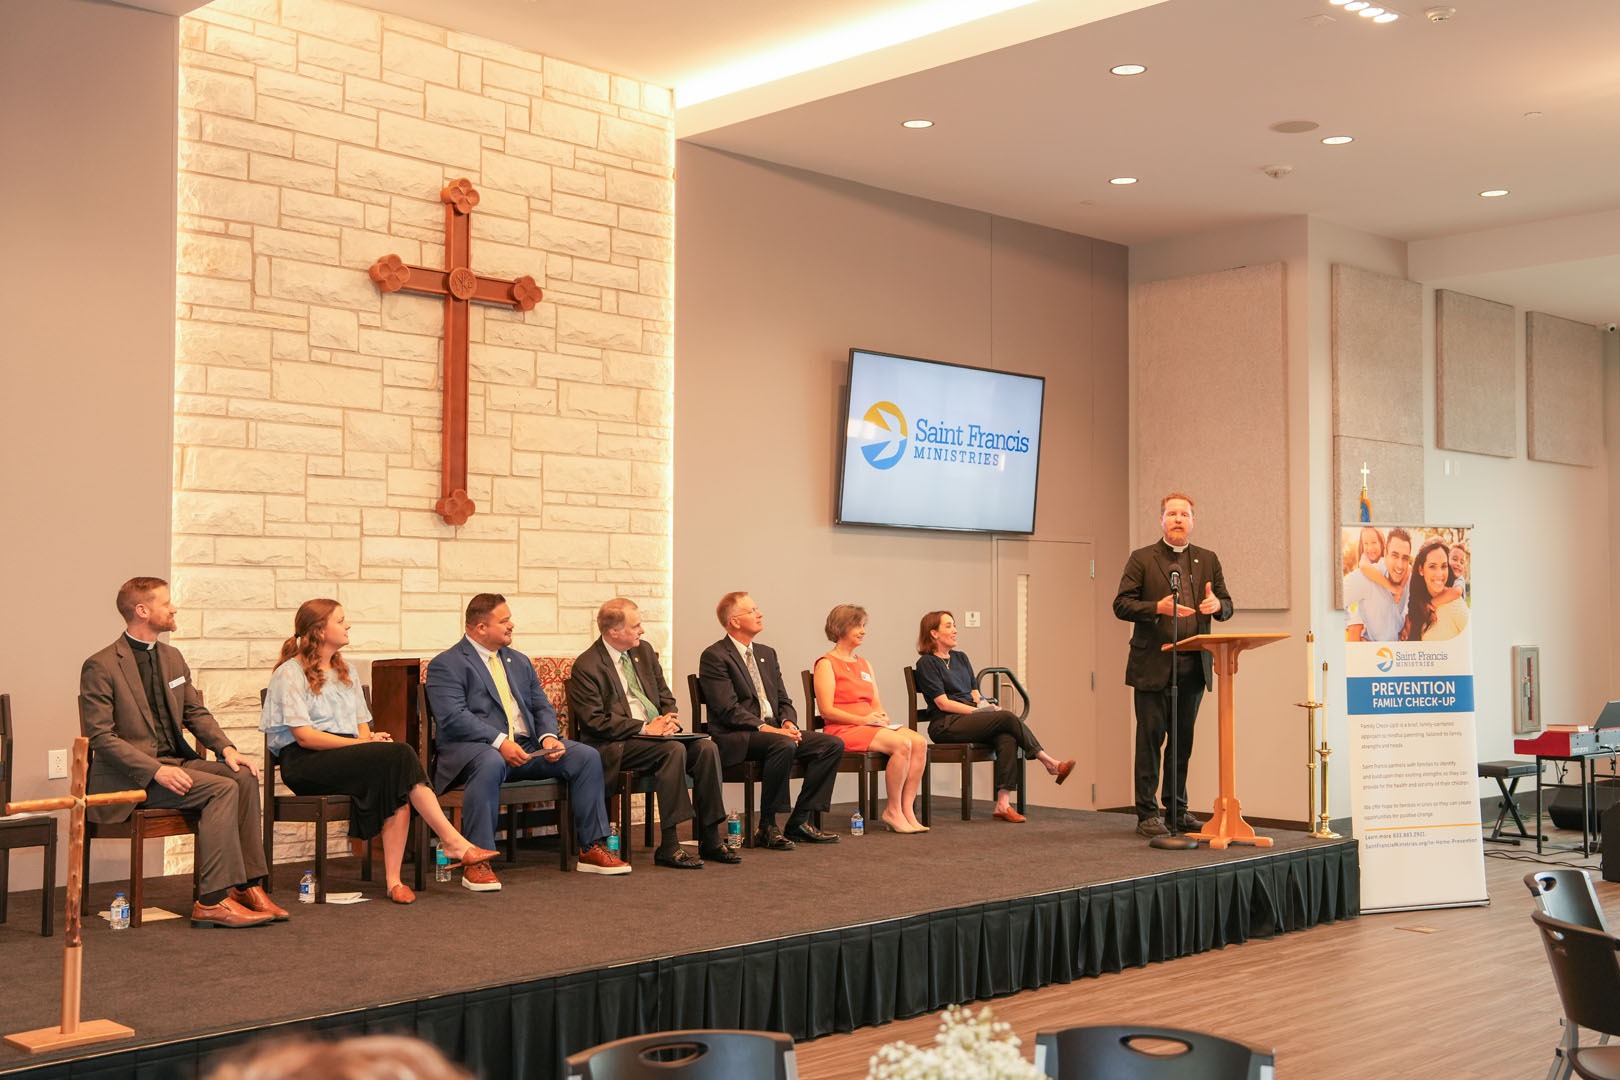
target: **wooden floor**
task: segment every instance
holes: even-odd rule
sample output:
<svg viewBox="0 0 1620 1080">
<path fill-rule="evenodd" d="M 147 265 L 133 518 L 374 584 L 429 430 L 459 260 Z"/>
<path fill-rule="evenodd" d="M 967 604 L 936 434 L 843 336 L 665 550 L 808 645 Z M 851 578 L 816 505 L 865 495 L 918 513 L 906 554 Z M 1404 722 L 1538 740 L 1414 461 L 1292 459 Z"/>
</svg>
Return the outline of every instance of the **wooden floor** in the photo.
<svg viewBox="0 0 1620 1080">
<path fill-rule="evenodd" d="M 1035 1032 L 1085 1024 L 1154 1022 L 1227 1036 L 1275 1051 L 1278 1080 L 1376 1080 L 1544 1077 L 1561 1034 L 1559 1005 L 1542 946 L 1528 915 L 1534 904 L 1521 879 L 1540 865 L 1493 857 L 1504 849 L 1488 844 L 1487 878 L 1492 904 L 1481 907 L 1369 916 L 1143 968 L 1023 993 L 991 1003 L 997 1017 L 1010 1023 L 1031 1056 Z M 844 1080 L 866 1076 L 871 1053 L 889 1041 L 930 1042 L 939 1025 L 936 1014 L 800 1044 L 797 1052 L 800 1080 Z M 1590 868 L 1611 925 L 1620 924 L 1620 885 L 1601 882 L 1594 858 L 1583 861 L 1547 855 L 1546 863 Z"/>
</svg>

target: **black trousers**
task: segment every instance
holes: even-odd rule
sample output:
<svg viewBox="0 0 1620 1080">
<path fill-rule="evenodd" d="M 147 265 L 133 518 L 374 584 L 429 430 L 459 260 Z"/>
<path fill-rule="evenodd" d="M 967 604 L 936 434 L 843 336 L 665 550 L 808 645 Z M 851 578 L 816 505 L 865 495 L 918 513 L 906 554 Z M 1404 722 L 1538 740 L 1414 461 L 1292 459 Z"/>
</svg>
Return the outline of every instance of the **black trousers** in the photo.
<svg viewBox="0 0 1620 1080">
<path fill-rule="evenodd" d="M 366 840 L 378 835 L 387 819 L 409 802 L 412 787 L 429 782 L 416 753 L 403 744 L 391 742 L 357 742 L 352 746 L 314 750 L 291 743 L 276 755 L 282 778 L 294 794 L 315 796 L 346 795 L 353 801 L 348 828 L 350 837 Z"/>
<path fill-rule="evenodd" d="M 930 722 L 928 732 L 930 739 L 937 743 L 965 743 L 988 742 L 995 747 L 994 779 L 997 790 L 1015 790 L 1017 786 L 1017 750 L 1022 749 L 1026 758 L 1032 758 L 1043 748 L 1028 726 L 1015 715 L 1005 710 L 998 709 L 991 711 L 979 711 L 969 714 L 949 714 Z"/>
<path fill-rule="evenodd" d="M 683 740 L 633 737 L 622 742 L 620 768 L 652 774 L 660 826 L 666 835 L 682 822 L 696 818 L 700 844 L 707 847 L 718 844 L 718 825 L 726 818 L 718 750 L 711 739 Z M 693 781 L 690 796 L 687 787 L 687 775 Z"/>
<path fill-rule="evenodd" d="M 1170 765 L 1167 743 L 1171 695 L 1169 688 L 1155 691 L 1135 690 L 1136 740 L 1134 778 L 1135 809 L 1139 820 L 1161 815 L 1156 791 L 1159 787 L 1161 756 L 1166 770 L 1162 800 L 1164 807 L 1178 818 L 1187 812 L 1186 775 L 1193 744 L 1194 726 L 1205 687 L 1202 670 L 1200 666 L 1192 671 L 1178 670 L 1179 698 L 1177 705 L 1176 792 L 1170 793 L 1168 772 Z"/>
<path fill-rule="evenodd" d="M 756 730 L 749 733 L 745 760 L 762 762 L 761 812 L 770 818 L 793 809 L 792 818 L 803 820 L 812 812 L 829 810 L 838 768 L 844 751 L 842 740 L 822 732 L 804 732 L 797 744 L 789 736 Z M 804 768 L 804 778 L 797 804 L 789 804 L 790 777 L 795 761 Z"/>
</svg>

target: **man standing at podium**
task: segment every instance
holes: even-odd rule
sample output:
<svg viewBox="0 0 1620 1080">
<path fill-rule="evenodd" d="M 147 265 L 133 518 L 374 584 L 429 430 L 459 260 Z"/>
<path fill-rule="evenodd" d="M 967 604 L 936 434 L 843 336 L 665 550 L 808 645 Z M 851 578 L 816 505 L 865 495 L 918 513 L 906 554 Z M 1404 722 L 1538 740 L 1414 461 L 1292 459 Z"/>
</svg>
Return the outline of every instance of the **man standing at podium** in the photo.
<svg viewBox="0 0 1620 1080">
<path fill-rule="evenodd" d="M 1161 499 L 1161 539 L 1130 554 L 1113 606 L 1116 617 L 1134 624 L 1125 682 L 1133 688 L 1137 724 L 1134 779 L 1138 834 L 1150 838 L 1168 834 L 1163 814 L 1173 814 L 1179 832 L 1197 832 L 1200 825 L 1187 810 L 1186 775 L 1198 708 L 1205 690 L 1213 686 L 1211 654 L 1203 650 L 1174 653 L 1161 650 L 1172 638 L 1173 615 L 1181 639 L 1210 632 L 1211 619 L 1229 620 L 1234 610 L 1216 553 L 1188 543 L 1194 522 L 1193 499 L 1177 491 Z M 1178 689 L 1175 774 L 1177 791 L 1163 791 L 1163 813 L 1158 795 L 1161 759 L 1171 712 L 1171 663 L 1175 663 Z"/>
</svg>

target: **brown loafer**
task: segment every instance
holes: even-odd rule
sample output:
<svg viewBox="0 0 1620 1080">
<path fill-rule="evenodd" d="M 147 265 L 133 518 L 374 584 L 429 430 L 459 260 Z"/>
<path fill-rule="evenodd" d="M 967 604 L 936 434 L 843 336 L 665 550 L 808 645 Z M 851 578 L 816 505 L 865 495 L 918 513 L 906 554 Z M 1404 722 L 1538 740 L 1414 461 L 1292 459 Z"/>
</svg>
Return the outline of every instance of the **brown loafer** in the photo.
<svg viewBox="0 0 1620 1080">
<path fill-rule="evenodd" d="M 1077 762 L 1073 759 L 1062 761 L 1054 775 L 1056 784 L 1062 785 L 1073 771 Z"/>
<path fill-rule="evenodd" d="M 215 927 L 232 929 L 266 925 L 274 920 L 272 914 L 252 911 L 227 896 L 217 904 L 206 905 L 196 901 L 191 916 L 191 926 L 195 928 Z"/>
<path fill-rule="evenodd" d="M 1012 823 L 1023 823 L 1028 819 L 1013 808 L 1009 807 L 1004 809 L 997 809 L 993 810 L 993 817 L 999 820 Z"/>
<path fill-rule="evenodd" d="M 268 896 L 262 886 L 251 885 L 245 889 L 232 888 L 228 893 L 228 899 L 252 912 L 270 915 L 274 921 L 287 921 L 290 917 L 288 912 L 274 903 Z"/>
<path fill-rule="evenodd" d="M 417 894 L 401 882 L 388 887 L 387 896 L 393 903 L 404 905 L 414 903 Z"/>
<path fill-rule="evenodd" d="M 463 855 L 459 861 L 458 865 L 464 868 L 491 862 L 499 853 L 495 851 L 471 846 Z"/>
</svg>

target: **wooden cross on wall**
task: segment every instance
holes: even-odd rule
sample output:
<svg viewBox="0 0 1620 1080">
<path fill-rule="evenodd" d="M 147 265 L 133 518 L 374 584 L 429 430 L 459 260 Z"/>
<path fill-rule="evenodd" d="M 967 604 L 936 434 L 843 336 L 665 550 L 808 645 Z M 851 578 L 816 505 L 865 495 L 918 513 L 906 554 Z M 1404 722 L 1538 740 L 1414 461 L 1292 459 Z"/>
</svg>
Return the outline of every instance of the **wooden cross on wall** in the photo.
<svg viewBox="0 0 1620 1080">
<path fill-rule="evenodd" d="M 533 309 L 543 293 L 532 276 L 525 275 L 513 281 L 477 274 L 470 269 L 470 213 L 481 197 L 468 179 L 460 178 L 441 190 L 440 197 L 445 206 L 445 270 L 411 266 L 392 253 L 372 264 L 369 274 L 382 292 L 410 291 L 444 297 L 443 410 L 441 466 L 441 494 L 434 509 L 448 525 L 463 525 L 477 509 L 468 494 L 468 400 L 469 302 L 473 300 L 508 305 L 521 312 Z"/>
</svg>

